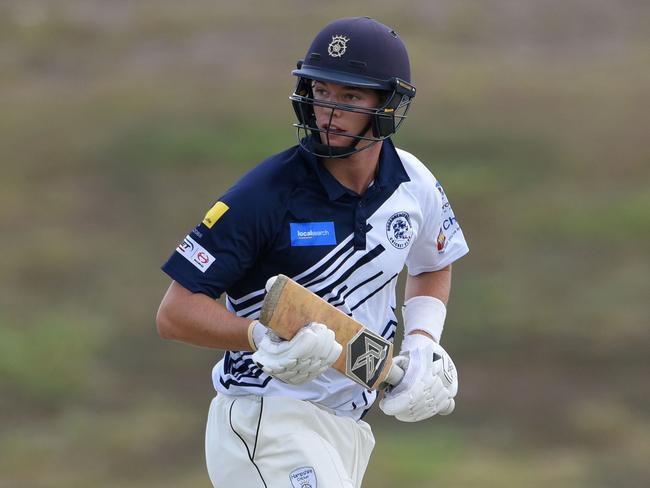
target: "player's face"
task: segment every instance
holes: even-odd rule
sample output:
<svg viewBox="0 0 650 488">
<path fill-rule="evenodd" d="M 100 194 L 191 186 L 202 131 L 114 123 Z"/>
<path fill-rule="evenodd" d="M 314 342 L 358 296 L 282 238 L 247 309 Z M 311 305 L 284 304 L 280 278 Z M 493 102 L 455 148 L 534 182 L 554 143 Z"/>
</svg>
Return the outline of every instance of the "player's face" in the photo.
<svg viewBox="0 0 650 488">
<path fill-rule="evenodd" d="M 342 110 L 333 110 L 329 107 L 321 107 L 314 105 L 314 111 L 318 128 L 329 132 L 329 142 L 326 134 L 321 134 L 321 142 L 333 146 L 350 146 L 354 141 L 353 136 L 358 136 L 368 124 L 369 115 Z M 315 81 L 312 85 L 314 100 L 357 106 L 361 108 L 377 108 L 380 104 L 380 99 L 376 90 L 364 89 L 319 81 Z M 370 128 L 364 135 L 371 133 Z"/>
</svg>

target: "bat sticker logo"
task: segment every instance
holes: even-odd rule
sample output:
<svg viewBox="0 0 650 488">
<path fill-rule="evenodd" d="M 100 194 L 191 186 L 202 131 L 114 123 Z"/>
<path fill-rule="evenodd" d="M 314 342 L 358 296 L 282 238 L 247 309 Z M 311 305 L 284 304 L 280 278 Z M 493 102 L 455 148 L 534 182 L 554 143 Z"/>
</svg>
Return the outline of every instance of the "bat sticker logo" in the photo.
<svg viewBox="0 0 650 488">
<path fill-rule="evenodd" d="M 348 375 L 367 388 L 374 384 L 382 370 L 387 357 L 390 346 L 389 342 L 380 336 L 363 328 L 348 344 L 347 365 Z"/>
</svg>

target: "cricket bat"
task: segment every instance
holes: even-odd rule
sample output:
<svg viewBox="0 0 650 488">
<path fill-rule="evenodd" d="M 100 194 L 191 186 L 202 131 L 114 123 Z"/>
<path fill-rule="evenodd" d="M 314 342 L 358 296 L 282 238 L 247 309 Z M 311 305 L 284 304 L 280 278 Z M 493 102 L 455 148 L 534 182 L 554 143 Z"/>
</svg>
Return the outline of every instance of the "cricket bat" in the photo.
<svg viewBox="0 0 650 488">
<path fill-rule="evenodd" d="M 310 322 L 321 322 L 334 331 L 337 342 L 342 345 L 342 352 L 332 367 L 366 388 L 371 389 L 379 389 L 387 385 L 397 385 L 405 373 L 393 360 L 393 344 L 288 277 L 281 274 L 269 280 L 259 320 L 263 324 L 275 331 L 282 339 L 289 340 L 304 326 Z"/>
</svg>

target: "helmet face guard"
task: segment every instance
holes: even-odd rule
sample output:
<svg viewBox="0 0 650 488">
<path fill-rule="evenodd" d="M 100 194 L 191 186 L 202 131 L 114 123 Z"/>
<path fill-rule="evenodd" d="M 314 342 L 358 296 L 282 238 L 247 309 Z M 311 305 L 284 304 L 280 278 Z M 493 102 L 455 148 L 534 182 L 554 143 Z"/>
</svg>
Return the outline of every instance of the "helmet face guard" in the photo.
<svg viewBox="0 0 650 488">
<path fill-rule="evenodd" d="M 415 94 L 415 87 L 408 83 L 396 78 L 392 80 L 393 91 L 378 90 L 384 100 L 380 107 L 370 108 L 315 99 L 312 90 L 312 79 L 300 77 L 295 91 L 290 97 L 298 122 L 293 124 L 300 146 L 319 157 L 332 158 L 342 158 L 365 149 L 389 137 L 397 131 L 406 117 L 411 101 Z M 351 140 L 348 146 L 332 146 L 329 142 L 330 133 L 329 127 L 336 111 L 343 111 L 363 114 L 368 116 L 369 121 L 358 135 L 343 135 Z M 330 110 L 328 129 L 322 129 L 317 126 L 314 107 Z M 308 143 L 309 135 L 315 136 Z M 366 135 L 371 128 L 371 135 Z"/>
<path fill-rule="evenodd" d="M 416 90 L 410 82 L 410 66 L 406 48 L 395 31 L 373 19 L 366 17 L 341 18 L 329 24 L 319 32 L 310 47 L 304 61 L 299 61 L 297 69 L 292 72 L 298 79 L 296 88 L 290 99 L 298 120 L 295 124 L 298 140 L 303 148 L 319 157 L 332 158 L 342 158 L 368 148 L 392 135 L 398 130 L 405 118 Z M 311 84 L 316 81 L 378 91 L 382 101 L 379 107 L 369 108 L 315 99 Z M 322 110 L 330 110 L 329 119 L 331 124 L 336 111 L 341 111 L 367 115 L 369 121 L 358 135 L 335 135 L 350 138 L 349 146 L 331 146 L 329 137 L 336 134 L 328 129 L 320 129 L 316 123 L 315 106 Z"/>
</svg>

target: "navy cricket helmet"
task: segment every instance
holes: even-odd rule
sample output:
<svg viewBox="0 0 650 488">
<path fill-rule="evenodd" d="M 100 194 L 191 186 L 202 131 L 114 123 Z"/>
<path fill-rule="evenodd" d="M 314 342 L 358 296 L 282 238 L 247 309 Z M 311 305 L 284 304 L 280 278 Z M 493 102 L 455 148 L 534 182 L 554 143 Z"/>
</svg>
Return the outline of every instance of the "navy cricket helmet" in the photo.
<svg viewBox="0 0 650 488">
<path fill-rule="evenodd" d="M 291 73 L 298 77 L 297 87 L 290 98 L 298 120 L 296 124 L 298 140 L 302 147 L 319 157 L 345 157 L 369 147 L 395 133 L 405 118 L 416 89 L 411 83 L 409 58 L 405 46 L 396 32 L 383 24 L 368 17 L 350 17 L 336 20 L 324 27 L 317 35 L 306 54 L 305 59 L 298 62 L 297 69 Z M 331 109 L 330 121 L 337 110 L 366 114 L 370 117 L 367 126 L 357 136 L 346 136 L 351 139 L 350 146 L 329 146 L 329 129 L 320 129 L 316 123 L 314 106 Z M 314 80 L 365 89 L 377 90 L 380 94 L 381 105 L 375 109 L 315 99 L 312 90 Z M 372 128 L 372 136 L 364 135 Z M 367 142 L 358 147 L 361 140 Z"/>
</svg>

